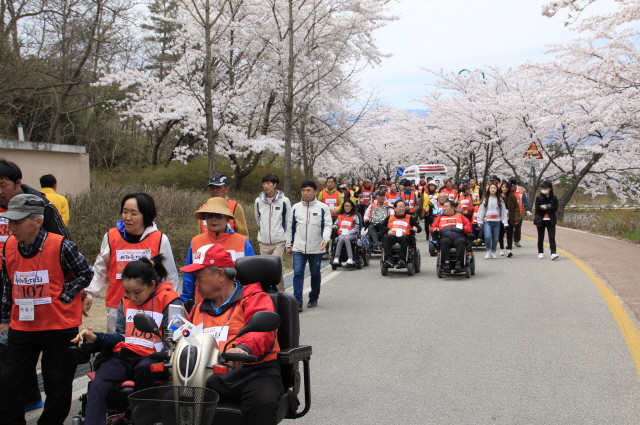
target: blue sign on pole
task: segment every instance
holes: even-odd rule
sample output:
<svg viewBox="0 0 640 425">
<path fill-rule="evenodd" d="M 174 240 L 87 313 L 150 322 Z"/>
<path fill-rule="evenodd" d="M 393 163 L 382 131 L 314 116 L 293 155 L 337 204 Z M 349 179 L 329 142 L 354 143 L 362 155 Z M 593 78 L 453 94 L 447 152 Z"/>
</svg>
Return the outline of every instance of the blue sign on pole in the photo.
<svg viewBox="0 0 640 425">
<path fill-rule="evenodd" d="M 398 168 L 396 172 L 397 175 L 401 177 L 402 176 L 404 172 L 404 168 Z"/>
</svg>

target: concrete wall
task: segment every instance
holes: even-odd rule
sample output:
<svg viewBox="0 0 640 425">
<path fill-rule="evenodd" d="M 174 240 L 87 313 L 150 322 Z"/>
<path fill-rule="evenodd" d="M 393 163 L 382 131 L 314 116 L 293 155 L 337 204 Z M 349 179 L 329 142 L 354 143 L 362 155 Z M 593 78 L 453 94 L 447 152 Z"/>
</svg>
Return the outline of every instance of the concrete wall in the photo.
<svg viewBox="0 0 640 425">
<path fill-rule="evenodd" d="M 0 139 L 0 157 L 16 163 L 21 169 L 23 176 L 22 182 L 36 189 L 40 189 L 39 177 L 45 174 L 53 174 L 58 182 L 58 193 L 64 195 L 75 195 L 90 188 L 89 162 L 89 156 L 86 152 L 86 148 L 82 146 L 59 145 Z"/>
</svg>

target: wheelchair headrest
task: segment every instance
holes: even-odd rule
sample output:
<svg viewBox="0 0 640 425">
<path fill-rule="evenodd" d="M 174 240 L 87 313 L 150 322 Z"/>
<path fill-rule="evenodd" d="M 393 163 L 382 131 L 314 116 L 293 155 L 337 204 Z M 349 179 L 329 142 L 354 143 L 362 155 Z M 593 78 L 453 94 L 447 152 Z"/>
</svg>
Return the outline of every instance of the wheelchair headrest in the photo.
<svg viewBox="0 0 640 425">
<path fill-rule="evenodd" d="M 282 275 L 282 261 L 279 255 L 260 255 L 258 256 L 241 257 L 236 260 L 235 267 L 237 274 L 236 279 L 243 285 L 248 285 L 253 283 L 260 282 L 264 291 L 272 290 L 277 290 L 277 286 L 280 282 Z"/>
</svg>

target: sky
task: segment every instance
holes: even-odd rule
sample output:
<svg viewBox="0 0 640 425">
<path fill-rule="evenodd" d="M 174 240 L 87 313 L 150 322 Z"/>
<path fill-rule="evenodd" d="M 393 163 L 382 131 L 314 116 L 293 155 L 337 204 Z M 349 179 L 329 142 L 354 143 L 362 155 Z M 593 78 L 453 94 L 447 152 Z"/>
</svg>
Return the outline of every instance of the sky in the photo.
<svg viewBox="0 0 640 425">
<path fill-rule="evenodd" d="M 528 60 L 537 61 L 549 60 L 552 56 L 544 54 L 550 44 L 565 44 L 580 34 L 563 26 L 568 14 L 565 9 L 553 18 L 548 18 L 541 15 L 542 6 L 552 0 L 399 0 L 391 4 L 390 11 L 399 18 L 376 32 L 375 37 L 381 51 L 392 55 L 375 68 L 366 69 L 360 76 L 361 87 L 368 90 L 377 89 L 381 100 L 397 108 L 412 109 L 424 109 L 423 104 L 411 100 L 429 89 L 428 83 L 433 82 L 435 78 L 423 69 L 453 71 L 457 72 L 463 69 L 480 70 L 487 66 L 497 66 L 504 69 L 524 63 Z M 615 10 L 614 0 L 599 0 L 587 9 L 585 16 L 596 13 L 604 13 Z"/>
</svg>

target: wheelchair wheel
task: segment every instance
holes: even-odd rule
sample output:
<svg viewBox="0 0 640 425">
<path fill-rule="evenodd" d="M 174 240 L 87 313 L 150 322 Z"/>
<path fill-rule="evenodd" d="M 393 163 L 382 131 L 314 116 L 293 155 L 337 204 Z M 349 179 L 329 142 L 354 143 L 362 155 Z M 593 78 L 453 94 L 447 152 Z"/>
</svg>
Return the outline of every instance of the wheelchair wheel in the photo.
<svg viewBox="0 0 640 425">
<path fill-rule="evenodd" d="M 355 266 L 356 264 L 357 269 L 362 269 L 363 265 L 363 261 L 361 256 L 358 256 L 355 261 Z"/>
<path fill-rule="evenodd" d="M 338 267 L 338 265 L 337 264 L 333 264 L 333 263 L 332 261 L 331 266 L 332 270 L 336 270 Z"/>
<path fill-rule="evenodd" d="M 433 243 L 429 243 L 429 253 L 431 257 L 435 257 L 437 254 L 437 252 L 434 244 Z"/>
<path fill-rule="evenodd" d="M 414 274 L 415 269 L 414 267 L 414 263 L 408 263 L 407 266 L 407 272 L 409 276 L 413 276 Z"/>
<path fill-rule="evenodd" d="M 415 273 L 419 273 L 421 270 L 421 261 L 420 250 L 418 249 L 416 249 L 414 256 Z"/>
<path fill-rule="evenodd" d="M 470 263 L 471 275 L 475 275 L 475 256 L 472 256 L 470 260 Z"/>
<path fill-rule="evenodd" d="M 466 278 L 470 278 L 471 276 L 471 268 L 470 264 L 467 264 L 465 268 Z"/>
<path fill-rule="evenodd" d="M 370 249 L 366 249 L 363 255 L 363 262 L 364 266 L 369 266 L 370 264 L 371 255 L 370 253 Z"/>
<path fill-rule="evenodd" d="M 384 265 L 382 261 L 381 263 L 381 272 L 382 276 L 387 276 L 388 272 L 388 270 Z"/>
<path fill-rule="evenodd" d="M 437 265 L 436 271 L 437 273 L 437 277 L 442 279 L 443 275 L 442 269 L 440 265 Z"/>
</svg>

